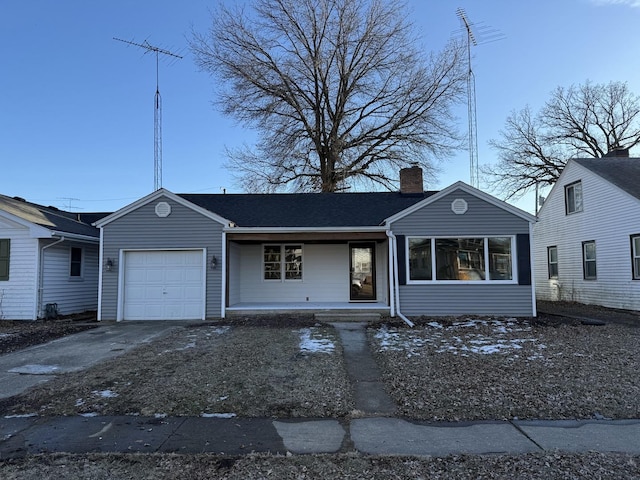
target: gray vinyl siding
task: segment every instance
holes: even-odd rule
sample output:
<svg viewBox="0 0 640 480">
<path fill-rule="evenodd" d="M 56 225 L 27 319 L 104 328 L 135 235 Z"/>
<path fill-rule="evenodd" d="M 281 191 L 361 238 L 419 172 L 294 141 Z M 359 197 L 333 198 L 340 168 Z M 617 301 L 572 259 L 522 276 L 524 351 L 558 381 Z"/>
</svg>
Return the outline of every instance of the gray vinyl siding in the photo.
<svg viewBox="0 0 640 480">
<path fill-rule="evenodd" d="M 109 272 L 103 270 L 101 320 L 116 320 L 117 316 L 118 286 L 120 254 L 122 250 L 149 250 L 206 248 L 207 264 L 214 254 L 218 259 L 218 269 L 206 268 L 206 305 L 205 314 L 207 318 L 220 318 L 222 301 L 221 293 L 222 283 L 222 233 L 223 225 L 163 196 L 148 203 L 122 217 L 115 220 L 103 227 L 103 260 L 110 258 L 116 260 L 116 266 Z M 155 206 L 162 201 L 169 203 L 171 207 L 171 214 L 163 219 L 155 214 Z"/>
<path fill-rule="evenodd" d="M 397 235 L 420 235 L 441 236 L 502 235 L 529 234 L 529 222 L 509 212 L 465 192 L 458 190 L 443 198 L 407 216 L 400 219 L 392 224 L 393 233 Z M 467 213 L 460 215 L 453 213 L 451 206 L 452 201 L 459 198 L 465 200 L 468 205 Z"/>
<path fill-rule="evenodd" d="M 511 316 L 531 316 L 534 311 L 532 285 L 489 283 L 442 283 L 434 282 L 427 284 L 408 284 L 399 286 L 400 309 L 403 314 L 413 316 L 426 316 L 461 315 L 467 314 Z M 514 236 L 520 234 L 529 235 L 529 221 L 486 201 L 460 190 L 456 191 L 398 220 L 390 226 L 395 235 L 406 236 L 442 237 L 475 236 L 481 237 L 505 235 Z M 451 204 L 455 199 L 464 199 L 468 205 L 468 211 L 462 215 L 452 212 Z M 516 265 L 518 252 L 514 252 L 512 262 Z M 403 270 L 407 266 L 403 264 L 398 267 Z M 404 248 L 404 244 L 397 247 Z"/>
</svg>

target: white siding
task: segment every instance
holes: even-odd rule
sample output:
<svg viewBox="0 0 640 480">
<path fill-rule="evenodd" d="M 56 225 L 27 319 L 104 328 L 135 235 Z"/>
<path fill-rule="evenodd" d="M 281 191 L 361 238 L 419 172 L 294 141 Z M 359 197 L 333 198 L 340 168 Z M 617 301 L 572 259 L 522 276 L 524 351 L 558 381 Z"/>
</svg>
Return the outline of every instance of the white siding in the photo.
<svg viewBox="0 0 640 480">
<path fill-rule="evenodd" d="M 640 233 L 640 201 L 619 189 L 587 169 L 570 161 L 559 180 L 550 193 L 539 215 L 539 220 L 534 229 L 534 251 L 537 298 L 545 300 L 564 300 L 624 309 L 640 310 L 640 281 L 632 279 L 630 241 L 630 235 Z M 565 215 L 564 186 L 578 180 L 582 181 L 583 212 Z M 582 251 L 582 242 L 594 240 L 596 244 L 597 280 L 583 280 Z M 558 279 L 548 279 L 547 246 L 558 246 Z"/>
<path fill-rule="evenodd" d="M 97 310 L 98 278 L 98 244 L 65 241 L 44 250 L 43 261 L 43 279 L 42 302 L 39 307 L 42 311 L 47 303 L 57 303 L 59 313 L 63 315 Z M 70 251 L 72 247 L 81 248 L 83 252 L 82 263 L 82 275 L 78 277 L 70 277 Z M 43 316 L 44 312 L 40 311 L 38 316 Z"/>
<path fill-rule="evenodd" d="M 241 289 L 240 294 L 240 302 L 349 302 L 349 252 L 347 244 L 305 244 L 303 248 L 303 281 L 265 281 L 262 277 L 262 245 L 241 245 L 240 276 Z"/>
<path fill-rule="evenodd" d="M 11 240 L 10 247 L 10 272 L 8 281 L 0 281 L 0 319 L 21 320 L 33 320 L 37 319 L 36 308 L 36 297 L 38 249 L 38 240 L 30 237 L 28 229 L 6 220 L 0 219 L 0 238 Z"/>
</svg>

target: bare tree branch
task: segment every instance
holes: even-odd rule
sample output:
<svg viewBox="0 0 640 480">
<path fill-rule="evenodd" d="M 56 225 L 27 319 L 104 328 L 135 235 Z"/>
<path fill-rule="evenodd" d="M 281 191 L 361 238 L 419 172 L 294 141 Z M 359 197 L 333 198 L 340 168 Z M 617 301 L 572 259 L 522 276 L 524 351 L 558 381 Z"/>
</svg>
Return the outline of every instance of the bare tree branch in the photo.
<svg viewBox="0 0 640 480">
<path fill-rule="evenodd" d="M 397 168 L 419 162 L 428 177 L 435 175 L 434 159 L 442 159 L 462 145 L 452 108 L 463 99 L 465 85 L 464 50 L 462 44 L 450 43 L 441 52 L 423 55 L 418 46 L 402 0 L 254 0 L 251 11 L 221 5 L 213 15 L 210 30 L 205 34 L 193 33 L 191 47 L 199 67 L 214 76 L 217 88 L 215 104 L 225 113 L 258 132 L 259 140 L 255 146 L 227 152 L 228 165 L 244 189 L 252 191 L 276 191 L 283 190 L 332 192 L 365 185 L 388 189 L 397 185 Z"/>
<path fill-rule="evenodd" d="M 556 181 L 570 157 L 600 157 L 617 148 L 632 148 L 640 144 L 640 98 L 629 91 L 626 83 L 612 82 L 605 84 L 586 84 L 566 88 L 558 87 L 537 115 L 533 116 L 528 106 L 509 116 L 498 140 L 493 139 L 489 143 L 498 153 L 498 163 L 483 166 L 482 171 L 487 182 L 496 192 L 505 198 L 518 198 L 538 185 L 551 185 Z"/>
</svg>

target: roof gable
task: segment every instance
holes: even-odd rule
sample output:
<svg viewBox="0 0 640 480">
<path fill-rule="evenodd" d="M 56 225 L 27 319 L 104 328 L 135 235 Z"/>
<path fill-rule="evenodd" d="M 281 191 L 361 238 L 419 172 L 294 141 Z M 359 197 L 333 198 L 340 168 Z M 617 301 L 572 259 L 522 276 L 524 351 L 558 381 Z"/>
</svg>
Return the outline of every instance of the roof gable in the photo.
<svg viewBox="0 0 640 480">
<path fill-rule="evenodd" d="M 159 200 L 164 197 L 168 198 L 194 211 L 223 225 L 228 225 L 230 221 L 220 216 L 217 212 L 205 209 L 163 188 L 162 188 L 144 197 L 93 223 L 96 227 L 100 228 L 126 215 L 151 202 Z"/>
<path fill-rule="evenodd" d="M 573 161 L 614 185 L 637 199 L 640 199 L 640 158 L 616 157 L 604 157 L 602 158 L 585 158 L 573 159 Z"/>
<path fill-rule="evenodd" d="M 399 220 L 410 214 L 435 202 L 447 196 L 457 190 L 461 190 L 506 211 L 523 219 L 531 223 L 535 222 L 535 217 L 528 213 L 493 196 L 471 186 L 461 181 L 459 181 L 446 188 L 400 212 L 385 219 L 386 224 L 390 224 Z"/>
<path fill-rule="evenodd" d="M 0 213 L 20 224 L 31 229 L 31 234 L 36 237 L 48 237 L 54 234 L 73 235 L 98 239 L 99 233 L 97 229 L 82 220 L 81 216 L 52 207 L 47 207 L 15 198 L 0 195 Z"/>
</svg>

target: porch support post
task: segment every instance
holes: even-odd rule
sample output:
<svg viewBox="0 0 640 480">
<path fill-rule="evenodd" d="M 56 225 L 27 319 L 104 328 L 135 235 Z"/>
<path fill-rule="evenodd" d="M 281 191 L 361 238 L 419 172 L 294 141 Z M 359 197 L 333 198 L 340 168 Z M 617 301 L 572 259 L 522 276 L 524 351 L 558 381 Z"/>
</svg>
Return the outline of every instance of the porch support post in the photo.
<svg viewBox="0 0 640 480">
<path fill-rule="evenodd" d="M 393 238 L 390 231 L 388 229 L 386 232 L 388 239 L 388 286 L 390 298 L 390 313 L 391 317 L 395 317 L 395 297 L 394 293 L 395 289 L 394 276 L 394 257 Z"/>
</svg>

